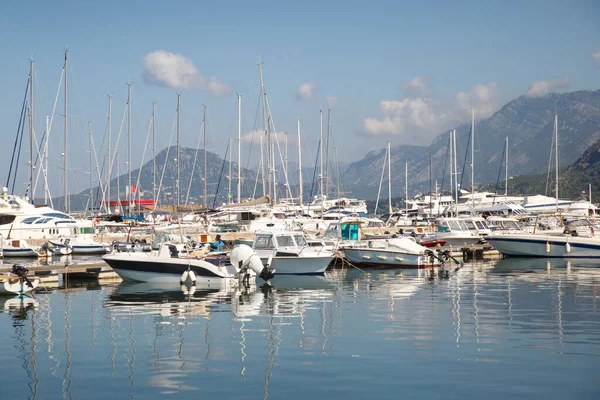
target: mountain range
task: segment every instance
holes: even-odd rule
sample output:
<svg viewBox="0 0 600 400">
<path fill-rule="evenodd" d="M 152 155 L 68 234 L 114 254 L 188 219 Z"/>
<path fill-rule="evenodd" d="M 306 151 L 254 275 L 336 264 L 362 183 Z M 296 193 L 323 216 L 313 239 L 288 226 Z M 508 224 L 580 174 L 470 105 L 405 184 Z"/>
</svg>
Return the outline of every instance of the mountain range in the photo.
<svg viewBox="0 0 600 400">
<path fill-rule="evenodd" d="M 554 116 L 558 114 L 559 163 L 563 169 L 567 167 L 567 174 L 561 180 L 561 195 L 579 193 L 586 190 L 591 178 L 600 187 L 600 164 L 596 166 L 600 136 L 600 90 L 550 94 L 540 97 L 522 96 L 506 104 L 489 118 L 477 121 L 475 125 L 475 187 L 493 186 L 499 176 L 504 177 L 504 146 L 508 137 L 509 176 L 524 176 L 513 181 L 513 190 L 539 190 L 540 174 L 545 178 L 553 139 Z M 437 136 L 429 146 L 400 145 L 391 147 L 392 197 L 403 196 L 405 183 L 405 163 L 408 163 L 408 176 L 409 196 L 428 191 L 431 184 L 437 183 L 440 190 L 449 190 L 448 146 L 450 130 Z M 367 153 L 362 159 L 339 168 L 340 178 L 330 173 L 331 196 L 337 196 L 338 181 L 347 196 L 373 200 L 377 194 L 386 152 L 385 148 Z M 180 152 L 180 204 L 185 203 L 189 186 L 189 203 L 203 204 L 204 151 L 183 147 Z M 165 167 L 159 204 L 175 204 L 177 166 L 176 159 L 176 148 L 172 145 L 156 155 L 157 174 L 156 181 L 158 186 Z M 228 163 L 215 153 L 207 152 L 207 189 L 209 206 L 227 201 L 227 185 Z M 458 172 L 465 171 L 462 177 L 462 188 L 470 191 L 470 151 L 468 147 L 471 129 L 470 123 L 456 126 Z M 138 187 L 144 198 L 152 198 L 152 161 L 148 161 L 140 170 L 132 171 L 132 183 L 136 184 L 139 173 L 140 179 Z M 261 196 L 262 192 L 261 178 L 257 183 L 257 172 L 242 167 L 242 197 Z M 318 191 L 318 177 L 312 165 L 303 169 L 305 202 L 311 192 L 315 195 Z M 85 209 L 89 190 L 70 196 L 71 210 Z M 124 200 L 127 174 L 110 181 L 114 200 L 118 191 Z M 297 195 L 297 164 L 290 162 L 287 167 L 292 194 Z M 232 168 L 232 196 L 236 199 L 237 165 L 234 161 Z M 61 210 L 62 198 L 56 198 L 53 203 Z M 285 196 L 284 185 L 280 185 L 279 197 Z M 387 183 L 380 197 L 387 198 Z M 284 182 L 281 170 L 278 180 Z M 192 167 L 197 153 L 196 167 Z M 96 188 L 96 198 L 101 192 Z M 430 181 L 430 158 L 432 177 Z M 387 172 L 383 178 L 387 182 Z"/>
<path fill-rule="evenodd" d="M 504 176 L 503 154 L 507 136 L 509 144 L 509 172 L 511 176 L 543 173 L 548 167 L 553 134 L 554 116 L 558 114 L 559 146 L 559 165 L 566 166 L 572 164 L 583 152 L 600 138 L 600 90 L 563 93 L 553 93 L 540 97 L 522 96 L 506 104 L 489 118 L 475 122 L 475 186 L 497 181 L 498 174 Z M 391 147 L 392 196 L 403 195 L 405 162 L 409 163 L 408 182 L 410 196 L 419 191 L 428 191 L 430 182 L 429 171 L 429 158 L 431 154 L 431 167 L 434 183 L 444 184 L 446 191 L 449 187 L 448 146 L 450 131 L 446 131 L 435 138 L 429 146 L 400 145 Z M 346 189 L 350 191 L 352 197 L 371 198 L 378 188 L 385 155 L 385 148 L 367 153 L 363 159 L 350 165 L 341 178 Z M 458 172 L 462 171 L 470 135 L 470 123 L 455 127 L 457 135 Z M 470 191 L 470 154 L 467 155 L 462 187 Z"/>
</svg>

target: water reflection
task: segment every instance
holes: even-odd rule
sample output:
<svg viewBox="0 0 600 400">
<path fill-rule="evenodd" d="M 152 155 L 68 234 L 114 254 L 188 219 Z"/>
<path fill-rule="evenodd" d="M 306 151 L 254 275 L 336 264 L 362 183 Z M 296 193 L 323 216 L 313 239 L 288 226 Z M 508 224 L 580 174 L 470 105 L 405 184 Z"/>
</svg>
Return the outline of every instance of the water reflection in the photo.
<svg viewBox="0 0 600 400">
<path fill-rule="evenodd" d="M 195 288 L 124 282 L 117 285 L 79 284 L 30 297 L 0 298 L 0 359 L 3 366 L 18 360 L 17 368 L 6 372 L 13 383 L 3 386 L 3 395 L 22 398 L 22 388 L 28 387 L 28 398 L 36 398 L 41 393 L 62 393 L 62 398 L 91 397 L 110 384 L 116 397 L 147 398 L 182 398 L 191 391 L 219 392 L 229 397 L 280 398 L 293 391 L 293 398 L 316 397 L 331 385 L 347 398 L 385 397 L 381 387 L 403 378 L 442 371 L 436 378 L 447 388 L 460 391 L 458 359 L 480 385 L 495 385 L 492 377 L 539 373 L 532 384 L 550 390 L 559 371 L 570 379 L 581 379 L 587 375 L 570 375 L 569 364 L 588 369 L 600 359 L 600 319 L 598 315 L 600 269 L 587 260 L 531 259 L 507 259 L 496 262 L 469 264 L 445 277 L 436 270 L 375 271 L 337 270 L 323 277 L 277 277 L 267 284 L 243 288 L 230 281 Z M 578 381 L 584 393 L 594 387 Z"/>
</svg>

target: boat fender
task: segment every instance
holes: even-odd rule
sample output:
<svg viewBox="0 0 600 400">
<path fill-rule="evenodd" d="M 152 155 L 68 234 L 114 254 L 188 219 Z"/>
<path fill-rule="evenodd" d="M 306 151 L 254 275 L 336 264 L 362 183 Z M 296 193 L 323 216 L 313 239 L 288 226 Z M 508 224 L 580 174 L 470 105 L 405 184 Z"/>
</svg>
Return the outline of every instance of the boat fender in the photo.
<svg viewBox="0 0 600 400">
<path fill-rule="evenodd" d="M 565 244 L 566 252 L 570 254 L 571 252 L 571 246 L 569 242 L 568 243 L 568 239 L 567 237 L 566 246 Z"/>
<path fill-rule="evenodd" d="M 196 276 L 194 272 L 195 271 L 190 270 L 188 274 L 188 277 L 192 284 L 192 286 L 195 286 L 196 284 Z"/>
<path fill-rule="evenodd" d="M 546 253 L 550 253 L 551 249 L 549 241 L 547 241 L 546 244 Z"/>
<path fill-rule="evenodd" d="M 184 285 L 187 280 L 189 276 L 189 272 L 187 270 L 185 271 L 184 271 L 180 279 L 180 284 L 183 285 Z"/>
</svg>

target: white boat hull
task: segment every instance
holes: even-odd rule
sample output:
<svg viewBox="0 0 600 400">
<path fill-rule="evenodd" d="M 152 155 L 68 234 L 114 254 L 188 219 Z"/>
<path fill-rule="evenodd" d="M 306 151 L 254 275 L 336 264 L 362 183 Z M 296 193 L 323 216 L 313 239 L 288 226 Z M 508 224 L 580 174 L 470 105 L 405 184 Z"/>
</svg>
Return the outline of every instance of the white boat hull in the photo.
<svg viewBox="0 0 600 400">
<path fill-rule="evenodd" d="M 492 246 L 505 255 L 512 256 L 543 257 L 578 258 L 600 258 L 600 239 L 594 238 L 589 238 L 565 236 L 529 235 L 492 235 L 485 238 Z"/>
<path fill-rule="evenodd" d="M 355 265 L 377 268 L 419 268 L 430 267 L 437 263 L 432 264 L 430 258 L 424 255 L 389 251 L 387 250 L 376 250 L 368 248 L 344 248 L 343 251 L 346 258 L 349 262 Z"/>
<path fill-rule="evenodd" d="M 30 279 L 31 286 L 29 285 L 23 280 L 16 278 L 8 278 L 0 280 L 0 295 L 5 294 L 15 294 L 20 295 L 28 293 L 34 290 L 39 284 L 39 279 Z"/>
<path fill-rule="evenodd" d="M 182 280 L 183 273 L 189 269 L 199 278 L 213 278 L 217 279 L 234 277 L 237 271 L 233 266 L 227 265 L 215 265 L 205 260 L 176 258 L 166 258 L 158 257 L 137 252 L 130 253 L 119 253 L 106 255 L 103 258 L 122 279 L 141 282 L 159 282 L 178 283 Z"/>
<path fill-rule="evenodd" d="M 324 274 L 332 260 L 334 256 L 326 255 L 321 256 L 309 256 L 305 257 L 301 256 L 293 257 L 295 256 L 276 256 L 271 259 L 270 267 L 275 269 L 276 276 L 283 275 L 320 275 Z M 268 258 L 261 258 L 263 265 L 267 265 L 268 262 Z"/>
</svg>

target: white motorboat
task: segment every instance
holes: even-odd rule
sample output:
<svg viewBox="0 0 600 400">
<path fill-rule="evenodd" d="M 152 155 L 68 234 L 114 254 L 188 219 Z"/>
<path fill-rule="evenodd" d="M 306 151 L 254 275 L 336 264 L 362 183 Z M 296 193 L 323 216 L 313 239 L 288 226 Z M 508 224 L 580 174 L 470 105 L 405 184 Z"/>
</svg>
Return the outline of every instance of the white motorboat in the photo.
<svg viewBox="0 0 600 400">
<path fill-rule="evenodd" d="M 332 252 L 323 247 L 309 246 L 303 233 L 295 231 L 265 231 L 256 233 L 253 248 L 260 258 L 263 264 L 275 269 L 277 275 L 313 275 L 324 274 L 334 257 Z"/>
<path fill-rule="evenodd" d="M 233 278 L 239 270 L 224 259 L 215 259 L 209 258 L 197 259 L 188 257 L 182 258 L 175 244 L 164 243 L 157 252 L 115 252 L 101 257 L 122 279 L 143 282 L 167 282 L 180 284 L 188 281 L 194 284 L 196 277 L 217 279 L 226 278 Z"/>
<path fill-rule="evenodd" d="M 578 258 L 600 258 L 600 239 L 592 237 L 584 237 L 564 235 L 558 236 L 535 234 L 494 234 L 486 236 L 486 239 L 493 247 L 505 255 L 510 256 L 543 257 Z"/>
<path fill-rule="evenodd" d="M 416 243 L 413 237 L 402 237 L 383 240 L 379 239 L 367 240 L 361 240 L 354 242 L 350 242 L 340 245 L 339 249 L 342 250 L 347 260 L 352 264 L 365 267 L 378 268 L 396 268 L 400 267 L 415 268 L 433 267 L 439 265 L 439 261 L 436 257 L 432 257 L 433 251 Z"/>
<path fill-rule="evenodd" d="M 90 237 L 84 237 L 76 236 L 67 240 L 63 238 L 55 240 L 50 240 L 49 242 L 54 248 L 58 249 L 62 249 L 66 247 L 70 248 L 72 254 L 105 254 L 107 251 L 108 245 L 96 242 Z"/>
<path fill-rule="evenodd" d="M 39 256 L 38 252 L 24 240 L 20 239 L 4 240 L 0 233 L 0 256 L 7 257 L 13 257 L 36 258 Z"/>
<path fill-rule="evenodd" d="M 462 218 L 438 218 L 436 222 L 437 231 L 428 239 L 445 240 L 447 246 L 468 246 L 476 244 L 482 239 L 479 236 L 470 231 L 465 222 Z"/>
</svg>

